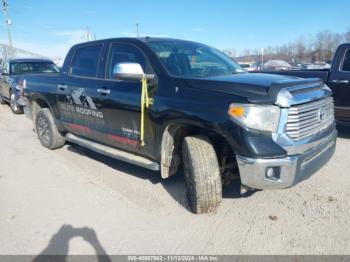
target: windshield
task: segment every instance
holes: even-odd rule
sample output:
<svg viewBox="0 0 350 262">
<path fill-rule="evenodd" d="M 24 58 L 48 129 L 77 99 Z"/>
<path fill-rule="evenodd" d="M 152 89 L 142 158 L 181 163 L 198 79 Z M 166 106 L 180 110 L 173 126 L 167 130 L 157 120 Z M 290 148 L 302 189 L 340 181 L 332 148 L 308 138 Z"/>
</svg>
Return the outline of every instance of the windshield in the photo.
<svg viewBox="0 0 350 262">
<path fill-rule="evenodd" d="M 15 74 L 14 75 L 18 74 L 37 73 L 58 73 L 59 71 L 58 67 L 53 63 L 51 62 L 15 62 L 11 63 L 11 74 Z"/>
<path fill-rule="evenodd" d="M 176 76 L 201 77 L 227 75 L 246 72 L 240 66 L 227 56 L 221 52 L 213 48 L 203 45 L 195 43 L 182 41 L 170 40 L 172 41 L 167 41 L 151 42 L 147 43 L 149 46 L 155 53 L 171 75 Z"/>
</svg>

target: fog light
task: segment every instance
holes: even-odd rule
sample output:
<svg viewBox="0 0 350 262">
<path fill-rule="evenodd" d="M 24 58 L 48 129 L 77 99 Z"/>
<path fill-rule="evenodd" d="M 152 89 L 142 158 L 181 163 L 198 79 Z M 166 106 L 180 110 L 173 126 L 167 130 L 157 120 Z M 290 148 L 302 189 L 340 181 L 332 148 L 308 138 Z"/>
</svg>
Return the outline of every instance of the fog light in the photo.
<svg viewBox="0 0 350 262">
<path fill-rule="evenodd" d="M 280 167 L 270 167 L 266 168 L 266 175 L 265 173 L 266 178 L 270 179 L 271 180 L 278 180 L 280 177 Z"/>
</svg>

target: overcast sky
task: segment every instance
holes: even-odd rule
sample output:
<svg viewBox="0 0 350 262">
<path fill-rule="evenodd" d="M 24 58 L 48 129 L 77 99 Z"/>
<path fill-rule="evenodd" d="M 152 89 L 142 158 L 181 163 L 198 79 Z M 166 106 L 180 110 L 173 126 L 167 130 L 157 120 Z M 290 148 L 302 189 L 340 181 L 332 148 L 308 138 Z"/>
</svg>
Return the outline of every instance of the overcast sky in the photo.
<svg viewBox="0 0 350 262">
<path fill-rule="evenodd" d="M 161 0 L 130 0 L 126 1 L 110 0 L 89 1 L 77 0 L 72 1 L 66 0 L 55 1 L 39 0 L 8 0 L 10 17 L 13 24 L 11 28 L 12 35 L 15 46 L 51 57 L 64 57 L 70 46 L 78 42 L 84 41 L 84 31 L 87 26 L 96 34 L 97 39 L 115 37 L 136 36 L 136 22 L 140 22 L 140 35 L 159 36 L 188 39 L 205 43 L 221 49 L 230 48 L 240 52 L 246 48 L 257 49 L 271 45 L 283 44 L 301 37 L 307 38 L 315 33 L 326 29 L 342 33 L 350 28 L 349 12 L 350 8 L 350 1 L 340 0 L 329 1 L 323 0 L 285 0 L 251 0 L 247 1 L 225 0 L 210 1 L 204 0 L 176 0 L 171 1 Z M 0 41 L 7 44 L 7 35 L 4 25 L 0 31 Z"/>
</svg>

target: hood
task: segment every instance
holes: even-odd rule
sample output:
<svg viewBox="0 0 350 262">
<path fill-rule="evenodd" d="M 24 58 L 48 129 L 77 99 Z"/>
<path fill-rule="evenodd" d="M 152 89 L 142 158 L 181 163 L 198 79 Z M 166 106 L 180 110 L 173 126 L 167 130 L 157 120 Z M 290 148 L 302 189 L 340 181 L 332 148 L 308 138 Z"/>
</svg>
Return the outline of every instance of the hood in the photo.
<svg viewBox="0 0 350 262">
<path fill-rule="evenodd" d="M 231 75 L 202 78 L 198 78 L 184 79 L 184 80 L 189 88 L 196 88 L 209 91 L 225 93 L 235 95 L 246 98 L 249 102 L 264 103 L 268 103 L 275 102 L 278 92 L 283 88 L 313 83 L 321 81 L 318 79 L 306 79 L 289 76 L 278 75 L 257 73 L 243 73 L 241 74 L 235 74 Z"/>
</svg>

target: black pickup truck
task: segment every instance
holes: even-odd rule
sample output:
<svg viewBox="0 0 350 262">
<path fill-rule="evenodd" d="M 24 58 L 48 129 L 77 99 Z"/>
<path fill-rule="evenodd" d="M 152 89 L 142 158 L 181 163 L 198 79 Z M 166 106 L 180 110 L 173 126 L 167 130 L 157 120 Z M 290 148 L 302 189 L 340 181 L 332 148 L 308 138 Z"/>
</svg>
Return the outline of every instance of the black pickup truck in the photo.
<svg viewBox="0 0 350 262">
<path fill-rule="evenodd" d="M 335 111 L 335 117 L 337 121 L 346 124 L 350 124 L 350 43 L 346 44 L 343 44 L 339 46 L 336 52 L 330 69 L 318 70 L 293 70 L 271 71 L 262 71 L 265 73 L 278 74 L 282 75 L 286 75 L 305 78 L 319 78 L 330 87 L 333 92 Z"/>
<path fill-rule="evenodd" d="M 237 64 L 218 50 L 202 44 L 181 40 L 146 37 L 148 38 L 120 38 L 94 41 L 73 46 L 69 51 L 60 74 L 25 75 L 28 104 L 33 116 L 34 127 L 43 146 L 52 149 L 62 147 L 67 140 L 106 155 L 159 172 L 163 180 L 177 173 L 178 167 L 183 164 L 188 201 L 194 213 L 213 212 L 219 206 L 222 196 L 222 186 L 235 176 L 239 176 L 243 191 L 250 189 L 278 189 L 290 187 L 314 173 L 330 159 L 335 150 L 337 132 L 335 128 L 332 91 L 318 79 L 298 79 L 291 77 L 266 74 L 248 74 Z"/>
</svg>

